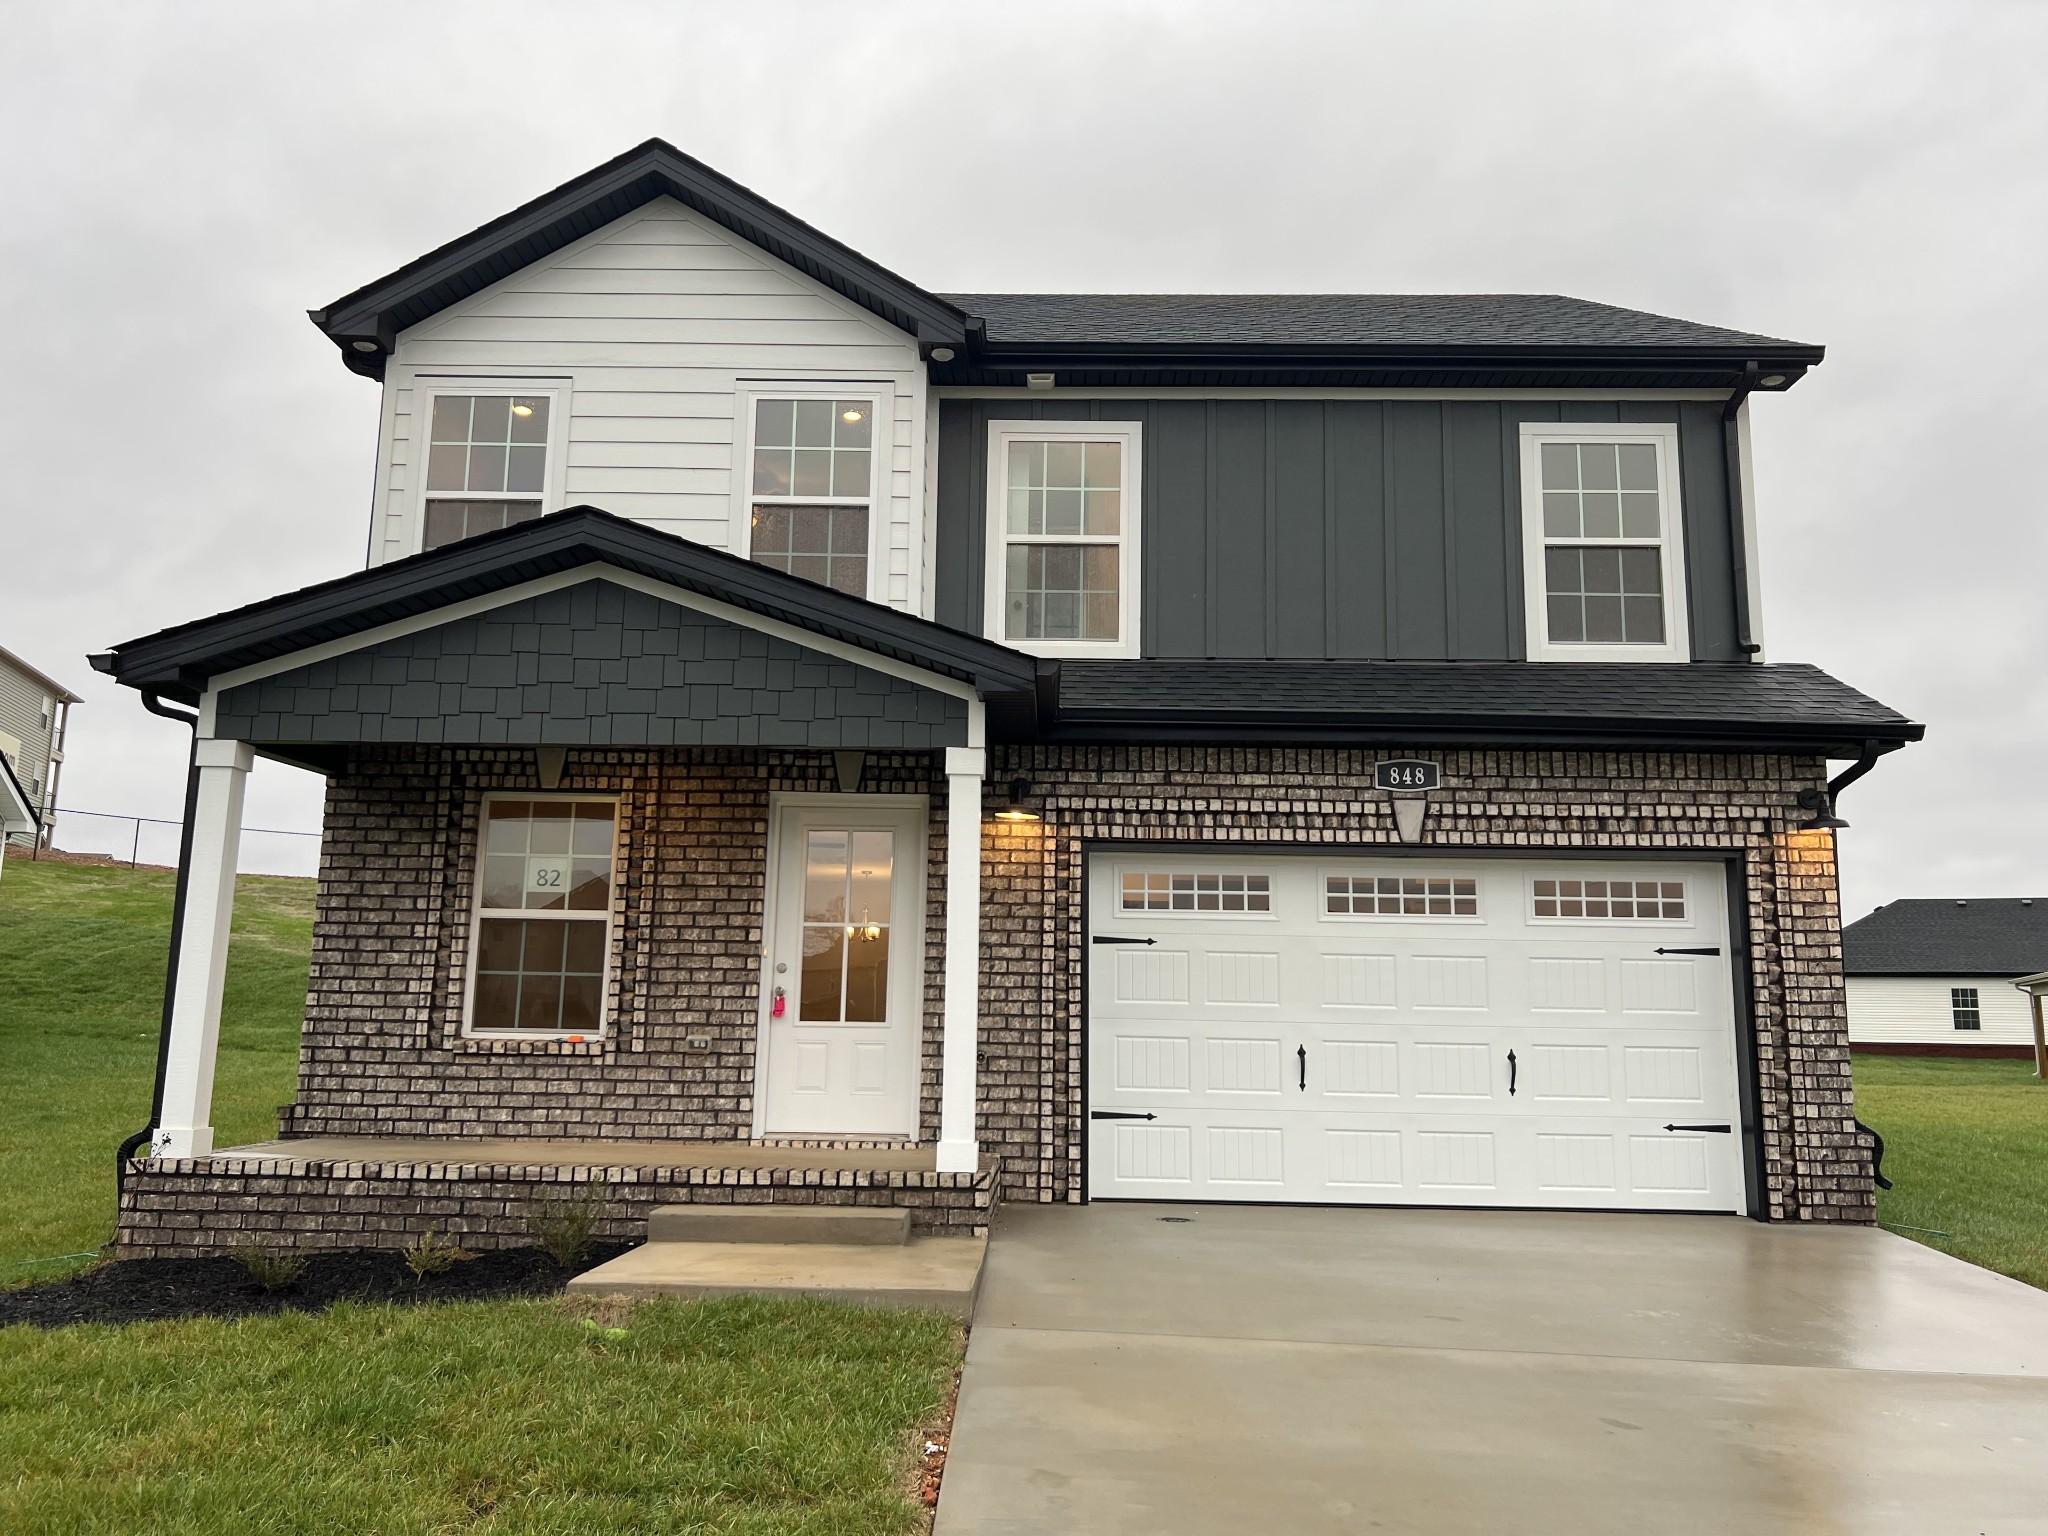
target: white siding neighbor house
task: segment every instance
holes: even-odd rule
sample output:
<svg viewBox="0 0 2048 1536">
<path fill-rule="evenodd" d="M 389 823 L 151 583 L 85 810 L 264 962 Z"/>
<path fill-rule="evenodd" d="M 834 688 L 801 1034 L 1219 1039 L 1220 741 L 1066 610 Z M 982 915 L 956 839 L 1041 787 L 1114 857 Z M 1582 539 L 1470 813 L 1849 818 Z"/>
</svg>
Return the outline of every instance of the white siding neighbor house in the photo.
<svg viewBox="0 0 2048 1536">
<path fill-rule="evenodd" d="M 1901 900 L 1881 907 L 1843 930 L 1850 1037 L 1853 1050 L 1905 1054 L 2032 1057 L 2033 1033 L 2029 1000 L 2013 983 L 2048 966 L 2048 898 Z"/>
<path fill-rule="evenodd" d="M 0 866 L 4 866 L 6 844 L 17 835 L 31 840 L 39 828 L 38 818 L 4 756 L 0 756 Z"/>
<path fill-rule="evenodd" d="M 8 650 L 0 649 L 0 758 L 5 760 L 29 808 L 46 828 L 52 819 L 44 812 L 55 805 L 64 752 L 64 740 L 70 707 L 79 697 Z M 10 827 L 1 840 L 28 841 L 29 829 Z"/>
</svg>

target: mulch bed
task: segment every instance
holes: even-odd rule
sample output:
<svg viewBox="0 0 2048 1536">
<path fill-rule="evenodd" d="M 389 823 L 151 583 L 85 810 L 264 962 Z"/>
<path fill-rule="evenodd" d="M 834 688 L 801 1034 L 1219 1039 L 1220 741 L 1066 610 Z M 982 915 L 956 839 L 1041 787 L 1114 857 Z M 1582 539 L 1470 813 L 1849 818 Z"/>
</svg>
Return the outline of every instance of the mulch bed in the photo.
<svg viewBox="0 0 2048 1536">
<path fill-rule="evenodd" d="M 568 1278 L 626 1252 L 631 1243 L 593 1244 L 573 1268 L 566 1271 L 538 1246 L 491 1250 L 418 1282 L 395 1250 L 356 1250 L 312 1253 L 301 1275 L 287 1287 L 268 1291 L 231 1257 L 121 1260 L 101 1265 L 68 1279 L 0 1293 L 0 1327 L 12 1324 L 53 1327 L 85 1323 L 119 1324 L 200 1316 L 230 1318 L 294 1311 L 317 1312 L 344 1301 L 403 1305 L 538 1296 L 561 1292 Z"/>
</svg>

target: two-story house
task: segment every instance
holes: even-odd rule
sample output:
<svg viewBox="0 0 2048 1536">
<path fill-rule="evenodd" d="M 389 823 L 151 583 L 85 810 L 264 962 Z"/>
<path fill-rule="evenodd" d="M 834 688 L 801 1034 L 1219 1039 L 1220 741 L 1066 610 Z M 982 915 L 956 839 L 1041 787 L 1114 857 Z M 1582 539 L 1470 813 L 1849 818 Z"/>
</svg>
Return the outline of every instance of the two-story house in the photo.
<svg viewBox="0 0 2048 1536">
<path fill-rule="evenodd" d="M 81 701 L 74 693 L 12 652 L 0 648 L 0 760 L 4 760 L 29 811 L 31 827 L 39 823 L 42 834 L 47 835 L 56 803 L 63 764 L 70 706 Z M 17 841 L 26 841 L 37 833 L 18 826 L 7 835 Z"/>
<path fill-rule="evenodd" d="M 1922 728 L 1808 665 L 1763 660 L 1748 433 L 1751 404 L 1800 382 L 1821 348 L 1555 296 L 941 294 L 924 290 L 657 140 L 312 313 L 347 367 L 383 389 L 368 569 L 121 645 L 95 663 L 160 708 L 194 711 L 193 835 L 152 1152 L 130 1170 L 120 1238 L 130 1252 L 188 1252 L 263 1226 L 348 1244 L 452 1222 L 478 1242 L 517 1241 L 520 1199 L 598 1168 L 621 1233 L 657 1199 L 899 1202 L 927 1229 L 984 1225 L 991 1202 L 1136 1199 L 1654 1209 L 1868 1221 L 1870 1153 L 1852 1118 L 1827 760 L 1869 763 Z M 242 784 L 256 753 L 327 775 L 326 838 L 300 1079 L 279 1143 L 216 1152 L 208 1109 Z"/>
</svg>

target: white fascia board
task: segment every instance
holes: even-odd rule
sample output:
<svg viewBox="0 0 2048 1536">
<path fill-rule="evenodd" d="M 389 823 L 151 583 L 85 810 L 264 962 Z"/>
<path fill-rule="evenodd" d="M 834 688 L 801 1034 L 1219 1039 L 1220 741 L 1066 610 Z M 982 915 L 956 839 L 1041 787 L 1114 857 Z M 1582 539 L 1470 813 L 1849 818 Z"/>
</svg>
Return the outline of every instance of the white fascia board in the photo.
<svg viewBox="0 0 2048 1536">
<path fill-rule="evenodd" d="M 603 563 L 593 563 L 462 601 L 210 678 L 202 713 L 201 734 L 211 734 L 213 700 L 220 692 L 451 622 L 484 614 L 526 599 L 600 579 L 935 691 L 966 700 L 970 706 L 970 732 L 981 698 L 974 685 L 645 576 Z"/>
</svg>

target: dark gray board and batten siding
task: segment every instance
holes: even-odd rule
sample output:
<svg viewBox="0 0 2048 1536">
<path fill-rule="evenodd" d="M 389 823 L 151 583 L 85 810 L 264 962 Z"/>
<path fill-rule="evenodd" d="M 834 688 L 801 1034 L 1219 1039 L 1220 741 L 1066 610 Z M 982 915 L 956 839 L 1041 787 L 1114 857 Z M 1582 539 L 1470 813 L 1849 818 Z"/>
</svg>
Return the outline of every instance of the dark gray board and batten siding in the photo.
<svg viewBox="0 0 2048 1536">
<path fill-rule="evenodd" d="M 1136 420 L 1144 425 L 1141 638 L 1145 657 L 1259 659 L 1524 660 L 1519 437 L 1521 421 L 1673 421 L 1677 422 L 1693 659 L 1738 661 L 1732 548 L 1719 403 L 1665 401 L 1077 400 L 943 400 L 940 417 L 935 616 L 942 623 L 981 633 L 986 546 L 988 425 L 992 421 Z"/>
</svg>

